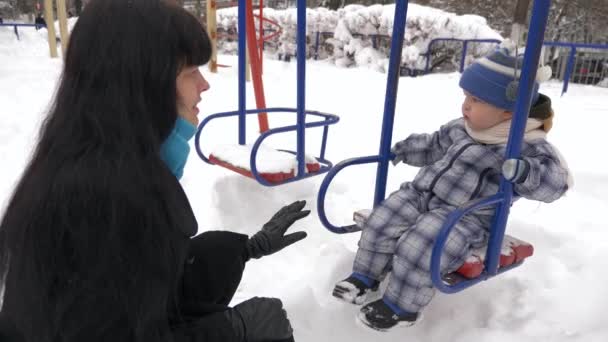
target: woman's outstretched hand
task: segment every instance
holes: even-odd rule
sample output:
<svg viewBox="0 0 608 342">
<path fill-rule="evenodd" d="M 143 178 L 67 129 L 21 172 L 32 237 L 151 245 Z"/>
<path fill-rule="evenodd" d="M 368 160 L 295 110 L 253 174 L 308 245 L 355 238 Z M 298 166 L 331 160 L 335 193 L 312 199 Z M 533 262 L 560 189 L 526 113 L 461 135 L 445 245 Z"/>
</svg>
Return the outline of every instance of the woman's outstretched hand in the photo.
<svg viewBox="0 0 608 342">
<path fill-rule="evenodd" d="M 251 237 L 247 242 L 246 247 L 249 258 L 258 258 L 272 254 L 294 243 L 303 239 L 307 236 L 306 232 L 301 231 L 285 235 L 288 228 L 296 221 L 307 216 L 311 212 L 308 210 L 302 210 L 306 204 L 306 201 L 297 201 L 282 208 L 264 225 L 262 229 Z"/>
</svg>

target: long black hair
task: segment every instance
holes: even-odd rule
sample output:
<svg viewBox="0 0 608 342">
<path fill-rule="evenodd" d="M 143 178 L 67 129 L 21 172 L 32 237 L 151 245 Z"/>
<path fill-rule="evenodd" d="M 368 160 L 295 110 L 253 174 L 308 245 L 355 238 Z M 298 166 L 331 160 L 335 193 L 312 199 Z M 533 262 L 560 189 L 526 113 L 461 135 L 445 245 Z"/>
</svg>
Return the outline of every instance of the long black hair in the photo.
<svg viewBox="0 0 608 342">
<path fill-rule="evenodd" d="M 176 223 L 168 197 L 168 173 L 159 156 L 160 146 L 173 128 L 176 118 L 176 77 L 182 66 L 206 64 L 210 57 L 211 49 L 208 36 L 196 18 L 171 2 L 159 0 L 92 0 L 79 18 L 72 32 L 57 93 L 41 129 L 38 144 L 8 204 L 0 225 L 0 296 L 3 300 L 2 313 L 27 341 L 153 341 L 162 339 L 168 328 L 166 314 L 168 298 L 177 281 L 174 251 L 166 236 L 169 228 Z M 125 333 L 121 336 L 107 336 L 117 329 Z"/>
</svg>

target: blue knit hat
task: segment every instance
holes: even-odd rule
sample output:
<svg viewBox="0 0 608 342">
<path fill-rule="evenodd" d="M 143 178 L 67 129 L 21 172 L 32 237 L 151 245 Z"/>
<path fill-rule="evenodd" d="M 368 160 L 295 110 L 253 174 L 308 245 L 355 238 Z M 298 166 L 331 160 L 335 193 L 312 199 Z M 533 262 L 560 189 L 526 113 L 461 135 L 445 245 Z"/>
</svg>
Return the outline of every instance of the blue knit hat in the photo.
<svg viewBox="0 0 608 342">
<path fill-rule="evenodd" d="M 499 108 L 511 111 L 515 111 L 515 103 L 517 92 L 517 85 L 523 63 L 523 55 L 515 55 L 510 52 L 510 49 L 503 45 L 487 56 L 477 60 L 463 72 L 459 83 L 460 87 L 474 96 L 482 100 Z M 543 81 L 547 79 L 547 71 L 550 78 L 550 67 L 546 66 L 538 70 L 537 75 L 532 92 L 532 105 L 536 102 L 538 98 L 539 81 Z"/>
</svg>

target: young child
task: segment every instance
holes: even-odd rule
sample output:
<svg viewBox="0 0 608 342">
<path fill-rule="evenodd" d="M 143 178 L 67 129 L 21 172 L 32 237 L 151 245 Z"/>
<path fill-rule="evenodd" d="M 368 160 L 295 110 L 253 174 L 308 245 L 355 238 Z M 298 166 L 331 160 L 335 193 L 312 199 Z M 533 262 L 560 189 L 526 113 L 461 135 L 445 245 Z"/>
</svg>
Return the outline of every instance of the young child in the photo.
<svg viewBox="0 0 608 342">
<path fill-rule="evenodd" d="M 506 145 L 515 105 L 513 81 L 520 73 L 514 69 L 522 65 L 522 58 L 513 56 L 503 47 L 478 60 L 465 70 L 459 82 L 465 96 L 462 106 L 462 117 L 449 122 L 432 134 L 413 134 L 393 147 L 392 151 L 396 156 L 392 163 L 402 162 L 421 168 L 414 180 L 405 183 L 374 209 L 364 225 L 351 275 L 336 284 L 332 294 L 343 301 L 363 305 L 369 292 L 377 290 L 380 281 L 391 271 L 383 298 L 363 306 L 358 317 L 364 324 L 374 329 L 383 331 L 398 325 L 412 325 L 420 317 L 420 313 L 433 297 L 434 291 L 430 274 L 430 261 L 434 241 L 448 214 L 468 201 L 497 194 L 501 174 L 513 183 L 516 196 L 546 202 L 553 202 L 562 196 L 570 186 L 569 170 L 557 151 L 545 138 L 552 126 L 553 111 L 549 97 L 538 93 L 538 80 L 534 85 L 531 108 L 525 130 L 520 159 L 504 160 Z M 441 261 L 442 274 L 453 272 L 463 264 L 472 248 L 486 243 L 495 208 L 488 207 L 469 214 L 456 224 L 449 236 Z"/>
</svg>

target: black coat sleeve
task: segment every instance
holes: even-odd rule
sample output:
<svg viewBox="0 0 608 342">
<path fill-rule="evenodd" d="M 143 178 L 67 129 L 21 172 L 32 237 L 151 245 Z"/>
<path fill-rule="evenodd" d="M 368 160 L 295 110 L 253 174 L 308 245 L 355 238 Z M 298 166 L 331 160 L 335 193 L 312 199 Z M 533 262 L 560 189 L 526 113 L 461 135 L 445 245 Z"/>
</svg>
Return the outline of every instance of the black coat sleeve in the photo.
<svg viewBox="0 0 608 342">
<path fill-rule="evenodd" d="M 248 239 L 247 235 L 224 231 L 209 231 L 201 234 L 191 239 L 185 262 L 182 283 L 181 307 L 186 310 L 186 314 L 204 314 L 210 312 L 190 312 L 189 308 L 209 307 L 214 305 L 227 306 L 231 300 L 241 280 L 247 258 L 245 245 Z"/>
<path fill-rule="evenodd" d="M 186 321 L 172 327 L 173 341 L 178 342 L 240 342 L 244 342 L 244 329 L 236 328 L 226 311 L 221 311 L 205 315 L 197 319 Z"/>
<path fill-rule="evenodd" d="M 241 280 L 247 258 L 245 245 L 248 239 L 246 235 L 223 231 L 208 231 L 190 239 L 184 266 L 179 307 L 181 314 L 180 320 L 171 325 L 174 342 L 222 341 L 231 342 L 243 342 L 244 328 L 240 319 L 228 306 Z"/>
</svg>

